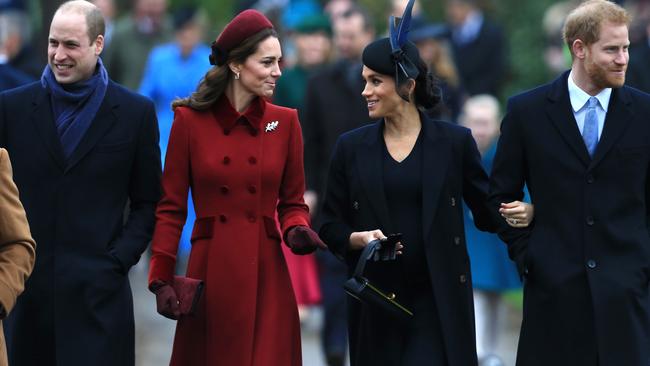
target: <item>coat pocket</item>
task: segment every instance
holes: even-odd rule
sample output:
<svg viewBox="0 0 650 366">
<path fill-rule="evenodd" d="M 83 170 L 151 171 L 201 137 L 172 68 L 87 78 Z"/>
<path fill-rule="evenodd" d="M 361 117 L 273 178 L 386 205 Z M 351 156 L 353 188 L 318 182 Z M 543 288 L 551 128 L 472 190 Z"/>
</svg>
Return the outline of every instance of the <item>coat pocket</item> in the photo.
<svg viewBox="0 0 650 366">
<path fill-rule="evenodd" d="M 209 217 L 197 218 L 194 225 L 191 237 L 191 242 L 193 243 L 197 240 L 210 238 L 213 236 L 214 228 L 215 216 L 211 216 Z"/>
<path fill-rule="evenodd" d="M 281 235 L 278 228 L 278 224 L 276 222 L 273 218 L 267 216 L 263 216 L 263 219 L 266 233 L 269 238 L 275 239 L 280 241 L 282 240 Z"/>
<path fill-rule="evenodd" d="M 210 256 L 210 252 L 214 247 L 210 241 L 214 234 L 215 217 L 213 216 L 207 217 L 197 218 L 194 224 L 190 241 L 192 245 L 187 267 L 186 276 L 197 279 L 205 280 L 206 278 L 208 262 Z"/>
</svg>

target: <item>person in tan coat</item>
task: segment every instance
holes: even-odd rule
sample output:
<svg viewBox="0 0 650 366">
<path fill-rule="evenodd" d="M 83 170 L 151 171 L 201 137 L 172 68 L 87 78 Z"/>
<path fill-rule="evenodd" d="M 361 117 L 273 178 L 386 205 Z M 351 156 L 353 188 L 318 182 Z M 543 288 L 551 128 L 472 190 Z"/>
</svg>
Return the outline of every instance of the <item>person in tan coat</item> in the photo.
<svg viewBox="0 0 650 366">
<path fill-rule="evenodd" d="M 19 198 L 17 188 L 13 181 L 11 165 L 7 151 L 0 148 L 0 319 L 4 319 L 14 305 L 19 294 L 23 291 L 25 282 L 32 270 L 35 259 L 35 243 L 32 238 L 24 210 Z M 8 365 L 4 336 L 0 320 L 0 366 Z"/>
</svg>

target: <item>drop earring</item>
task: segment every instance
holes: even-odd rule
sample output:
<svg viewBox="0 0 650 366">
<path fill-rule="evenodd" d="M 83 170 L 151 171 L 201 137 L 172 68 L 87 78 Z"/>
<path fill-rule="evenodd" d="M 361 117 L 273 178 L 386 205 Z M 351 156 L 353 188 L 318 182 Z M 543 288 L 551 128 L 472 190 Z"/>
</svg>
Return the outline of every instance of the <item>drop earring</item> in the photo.
<svg viewBox="0 0 650 366">
<path fill-rule="evenodd" d="M 240 79 L 240 74 L 239 72 L 235 72 L 235 79 L 238 80 Z"/>
</svg>

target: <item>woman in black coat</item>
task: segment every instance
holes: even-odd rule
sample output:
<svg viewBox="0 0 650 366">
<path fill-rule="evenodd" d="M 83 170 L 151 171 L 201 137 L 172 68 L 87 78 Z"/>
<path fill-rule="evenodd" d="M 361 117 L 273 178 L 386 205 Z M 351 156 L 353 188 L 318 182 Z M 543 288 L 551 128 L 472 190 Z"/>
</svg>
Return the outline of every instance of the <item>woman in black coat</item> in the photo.
<svg viewBox="0 0 650 366">
<path fill-rule="evenodd" d="M 462 198 L 472 211 L 475 223 L 480 230 L 494 231 L 505 222 L 497 212 L 491 212 L 486 202 L 488 178 L 482 167 L 479 153 L 469 130 L 449 123 L 430 120 L 420 111 L 435 105 L 440 99 L 434 92 L 433 81 L 413 44 L 407 41 L 395 52 L 387 38 L 372 42 L 363 52 L 363 77 L 366 83 L 363 95 L 367 100 L 370 117 L 381 121 L 343 134 L 339 139 L 332 156 L 323 206 L 324 222 L 320 231 L 321 237 L 337 256 L 345 258 L 351 273 L 363 248 L 370 242 L 392 233 L 402 233 L 403 254 L 393 261 L 369 262 L 365 274 L 376 286 L 388 293 L 395 293 L 397 301 L 407 306 L 415 314 L 408 321 L 395 317 L 379 308 L 349 298 L 349 333 L 351 362 L 352 366 L 441 365 L 465 366 L 477 364 L 475 345 L 470 265 L 464 239 Z M 512 226 L 526 226 L 532 214 L 532 206 L 514 201 L 502 213 Z"/>
</svg>

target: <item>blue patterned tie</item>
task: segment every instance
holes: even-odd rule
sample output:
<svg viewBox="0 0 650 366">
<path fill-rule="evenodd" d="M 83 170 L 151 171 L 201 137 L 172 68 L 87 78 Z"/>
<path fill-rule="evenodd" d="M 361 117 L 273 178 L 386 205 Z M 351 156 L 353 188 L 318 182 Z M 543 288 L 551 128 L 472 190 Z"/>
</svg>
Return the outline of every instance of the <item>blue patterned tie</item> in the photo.
<svg viewBox="0 0 650 366">
<path fill-rule="evenodd" d="M 598 119 L 596 109 L 599 106 L 598 99 L 594 97 L 590 97 L 588 101 L 587 111 L 585 117 L 583 131 L 582 135 L 587 149 L 591 157 L 593 157 L 598 141 Z"/>
</svg>

